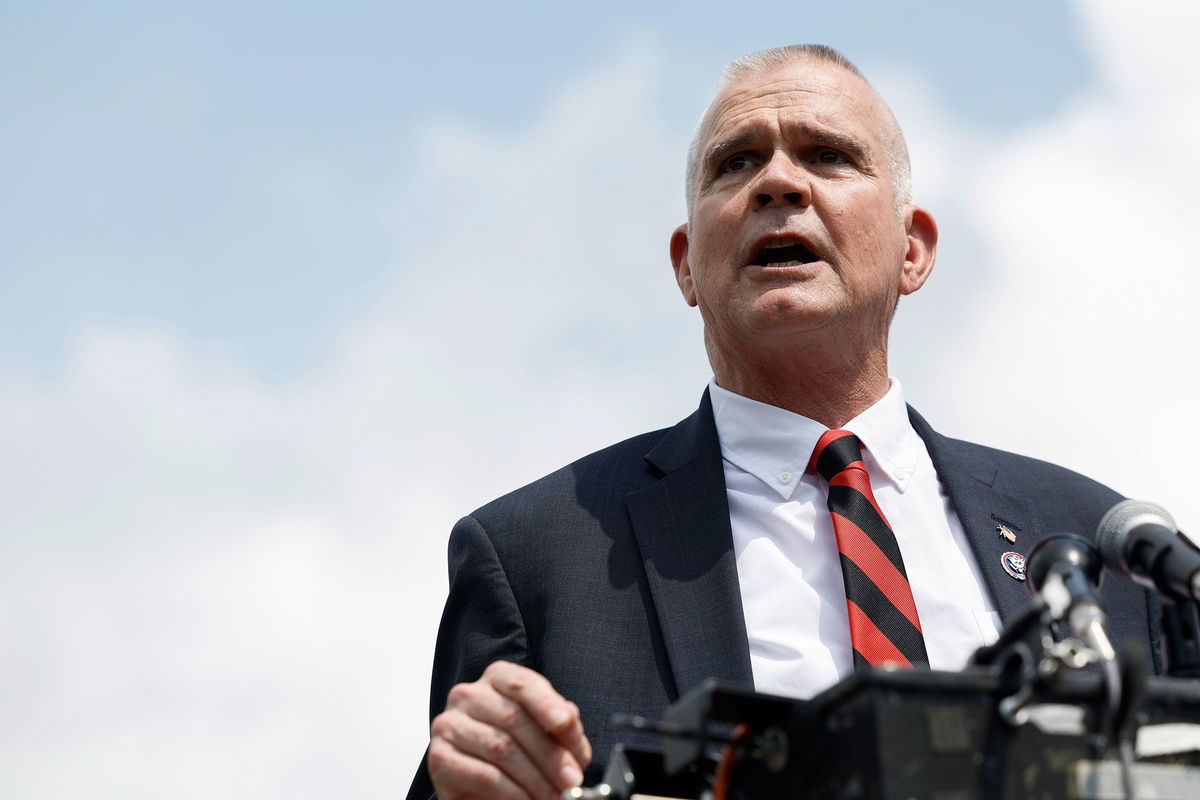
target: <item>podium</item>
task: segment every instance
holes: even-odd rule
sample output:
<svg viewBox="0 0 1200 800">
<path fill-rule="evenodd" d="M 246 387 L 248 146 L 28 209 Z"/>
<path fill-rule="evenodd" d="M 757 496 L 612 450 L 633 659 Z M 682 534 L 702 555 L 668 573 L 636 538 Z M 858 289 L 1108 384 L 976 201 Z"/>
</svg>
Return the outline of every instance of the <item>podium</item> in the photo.
<svg viewBox="0 0 1200 800">
<path fill-rule="evenodd" d="M 1001 710 L 1015 688 L 1010 677 L 995 669 L 969 668 L 961 672 L 862 669 L 811 700 L 800 701 L 707 682 L 673 704 L 661 721 L 622 718 L 624 726 L 658 731 L 663 741 L 660 751 L 616 746 L 601 786 L 573 792 L 574 797 L 632 798 L 639 795 L 720 800 L 1048 800 L 1124 798 L 1121 766 L 1104 731 L 1108 709 L 1103 677 L 1098 671 L 1082 670 L 1060 675 L 1016 716 Z M 1200 681 L 1153 677 L 1144 682 L 1137 708 L 1129 711 L 1138 743 L 1131 778 L 1141 800 L 1200 800 Z"/>
</svg>

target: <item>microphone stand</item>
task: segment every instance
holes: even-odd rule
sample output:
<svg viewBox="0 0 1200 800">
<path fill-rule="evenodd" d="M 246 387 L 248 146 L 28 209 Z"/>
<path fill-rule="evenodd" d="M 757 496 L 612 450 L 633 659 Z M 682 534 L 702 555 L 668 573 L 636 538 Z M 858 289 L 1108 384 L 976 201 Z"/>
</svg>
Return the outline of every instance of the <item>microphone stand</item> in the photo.
<svg viewBox="0 0 1200 800">
<path fill-rule="evenodd" d="M 1194 600 L 1177 600 L 1173 602 L 1168 598 L 1163 604 L 1162 619 L 1163 632 L 1165 640 L 1166 674 L 1172 677 L 1187 678 L 1200 678 L 1200 603 Z"/>
</svg>

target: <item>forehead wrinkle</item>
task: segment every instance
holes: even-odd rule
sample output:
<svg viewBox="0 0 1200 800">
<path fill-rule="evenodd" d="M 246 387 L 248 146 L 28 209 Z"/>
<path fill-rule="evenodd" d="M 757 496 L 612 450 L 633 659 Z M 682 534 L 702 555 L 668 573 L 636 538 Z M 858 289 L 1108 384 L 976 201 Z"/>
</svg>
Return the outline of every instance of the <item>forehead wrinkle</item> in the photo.
<svg viewBox="0 0 1200 800">
<path fill-rule="evenodd" d="M 724 96 L 715 104 L 713 118 L 717 121 L 732 107 L 758 99 L 760 107 L 784 108 L 798 105 L 796 95 L 835 95 L 849 104 L 866 110 L 874 105 L 871 100 L 879 96 L 872 86 L 860 77 L 839 68 L 822 63 L 815 63 L 800 76 L 796 72 L 800 64 L 771 71 L 779 77 L 763 83 L 761 74 L 752 74 L 726 88 Z M 849 75 L 852 81 L 859 84 L 858 89 L 840 85 L 838 75 Z"/>
</svg>

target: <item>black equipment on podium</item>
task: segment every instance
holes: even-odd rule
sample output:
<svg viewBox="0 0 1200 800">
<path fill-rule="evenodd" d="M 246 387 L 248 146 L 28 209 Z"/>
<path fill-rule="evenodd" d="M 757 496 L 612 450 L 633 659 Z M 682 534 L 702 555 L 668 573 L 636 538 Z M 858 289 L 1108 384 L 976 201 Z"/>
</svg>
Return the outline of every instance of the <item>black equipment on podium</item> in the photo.
<svg viewBox="0 0 1200 800">
<path fill-rule="evenodd" d="M 1200 682 L 1186 679 L 1200 663 L 1197 606 L 1184 596 L 1169 597 L 1164 623 L 1170 677 L 1147 677 L 1147 654 L 1134 648 L 1119 658 L 1111 646 L 1095 591 L 1101 576 L 1102 553 L 1087 540 L 1066 533 L 1044 540 L 1029 555 L 1026 572 L 1033 602 L 1026 612 L 1009 622 L 996 643 L 980 649 L 962 672 L 863 668 L 811 700 L 800 701 L 707 682 L 674 703 L 659 721 L 617 714 L 614 725 L 660 734 L 661 749 L 615 746 L 601 785 L 564 792 L 564 798 L 626 800 L 638 796 L 719 800 L 1084 800 L 1117 800 L 1136 797 L 1178 800 L 1200 799 Z M 1107 515 L 1099 533 L 1105 558 L 1120 573 L 1113 554 L 1143 556 L 1136 548 L 1178 555 L 1186 546 L 1139 528 L 1150 504 L 1121 505 Z M 1130 569 L 1143 583 L 1164 572 L 1163 560 Z M 1174 522 L 1150 521 L 1174 532 Z"/>
</svg>

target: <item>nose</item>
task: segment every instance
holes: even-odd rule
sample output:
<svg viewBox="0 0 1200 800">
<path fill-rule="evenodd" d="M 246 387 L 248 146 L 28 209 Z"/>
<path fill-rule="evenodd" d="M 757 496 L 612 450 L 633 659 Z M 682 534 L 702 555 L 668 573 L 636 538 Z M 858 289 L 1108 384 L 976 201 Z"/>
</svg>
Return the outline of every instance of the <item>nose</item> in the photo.
<svg viewBox="0 0 1200 800">
<path fill-rule="evenodd" d="M 807 174 L 803 168 L 794 163 L 786 153 L 777 151 L 759 174 L 753 190 L 754 196 L 754 207 L 759 210 L 775 207 L 794 206 L 803 208 L 811 202 L 811 188 Z"/>
</svg>

